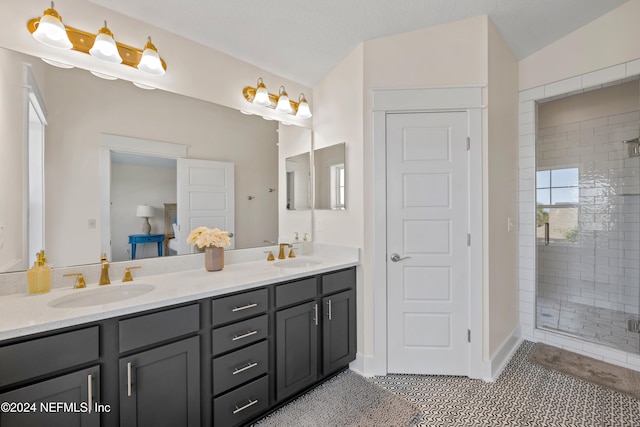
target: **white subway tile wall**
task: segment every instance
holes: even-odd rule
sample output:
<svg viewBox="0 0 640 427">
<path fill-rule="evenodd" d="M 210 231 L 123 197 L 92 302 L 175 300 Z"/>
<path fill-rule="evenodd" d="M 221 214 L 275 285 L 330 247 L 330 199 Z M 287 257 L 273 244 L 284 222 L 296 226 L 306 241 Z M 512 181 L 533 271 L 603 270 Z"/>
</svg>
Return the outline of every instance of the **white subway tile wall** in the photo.
<svg viewBox="0 0 640 427">
<path fill-rule="evenodd" d="M 633 350 L 618 350 L 605 343 L 594 343 L 552 329 L 536 329 L 536 214 L 535 191 L 536 161 L 535 139 L 557 130 L 546 129 L 543 133 L 536 135 L 536 123 L 537 101 L 552 96 L 559 98 L 611 84 L 617 78 L 631 79 L 640 74 L 640 59 L 624 63 L 625 71 L 624 76 L 620 75 L 622 66 L 614 66 L 597 73 L 590 73 L 560 82 L 527 89 L 520 92 L 519 173 L 519 301 L 521 338 L 538 342 L 543 342 L 595 357 L 610 363 L 627 367 L 640 371 L 640 347 Z M 592 271 L 594 277 L 592 294 L 576 295 L 596 301 L 596 296 L 613 293 L 614 288 L 633 293 L 638 292 L 627 288 L 628 284 L 635 283 L 636 289 L 640 288 L 640 278 L 631 276 L 639 271 L 628 266 L 610 265 L 610 255 L 601 260 L 593 253 L 582 259 L 585 263 L 588 256 L 593 256 L 596 261 Z M 567 137 L 565 149 L 568 157 L 570 148 L 572 157 L 593 156 L 592 168 L 607 168 L 608 162 L 623 163 L 623 168 L 613 168 L 609 176 L 614 177 L 626 187 L 634 186 L 628 181 L 634 177 L 625 176 L 624 159 L 616 158 L 615 153 L 610 160 L 607 144 L 601 145 L 592 144 L 594 153 L 581 153 L 579 148 L 588 146 L 586 137 L 582 145 L 570 147 L 571 143 Z M 606 242 L 612 245 L 611 250 L 619 250 L 630 244 L 626 237 L 626 233 L 638 233 L 638 224 L 631 222 Z M 595 214 L 605 215 L 603 203 L 594 203 L 603 197 L 593 193 L 591 206 L 584 206 L 585 214 L 589 208 L 593 216 L 592 227 L 596 220 Z M 640 306 L 640 297 L 629 295 L 623 301 L 615 300 L 615 304 Z M 631 199 L 635 199 L 635 208 L 632 203 L 628 209 L 637 209 L 639 196 L 620 196 L 623 207 Z M 602 129 L 590 136 L 594 141 L 602 138 Z M 620 284 L 608 283 L 611 276 L 623 279 Z M 634 212 L 617 212 L 617 217 L 632 216 Z M 572 282 L 582 280 L 578 269 L 578 278 L 572 277 Z M 623 274 L 618 274 L 618 268 L 629 269 Z M 595 186 L 597 175 L 593 173 L 593 182 Z M 602 302 L 607 302 L 606 298 L 597 298 Z M 565 293 L 568 304 L 570 293 Z M 633 251 L 625 254 L 633 257 Z M 625 248 L 630 252 L 638 249 Z M 570 283 L 567 276 L 567 288 Z M 560 90 L 567 90 L 561 95 Z M 638 159 L 629 159 L 634 162 Z"/>
</svg>

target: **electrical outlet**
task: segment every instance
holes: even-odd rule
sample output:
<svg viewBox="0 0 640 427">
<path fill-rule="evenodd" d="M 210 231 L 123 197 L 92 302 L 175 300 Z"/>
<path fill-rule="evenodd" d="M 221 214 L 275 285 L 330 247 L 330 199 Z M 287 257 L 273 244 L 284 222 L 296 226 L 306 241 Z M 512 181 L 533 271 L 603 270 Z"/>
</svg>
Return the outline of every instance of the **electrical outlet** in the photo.
<svg viewBox="0 0 640 427">
<path fill-rule="evenodd" d="M 514 228 L 514 224 L 512 218 L 507 218 L 507 230 L 508 232 L 512 232 Z"/>
</svg>

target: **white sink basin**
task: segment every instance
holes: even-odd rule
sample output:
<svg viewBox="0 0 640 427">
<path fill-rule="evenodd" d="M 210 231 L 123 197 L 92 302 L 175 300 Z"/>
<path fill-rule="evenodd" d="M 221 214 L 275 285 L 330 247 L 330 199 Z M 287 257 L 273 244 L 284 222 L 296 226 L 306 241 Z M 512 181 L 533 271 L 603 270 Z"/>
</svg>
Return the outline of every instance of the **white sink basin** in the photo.
<svg viewBox="0 0 640 427">
<path fill-rule="evenodd" d="M 283 268 L 303 268 L 316 266 L 322 263 L 322 261 L 315 259 L 291 259 L 287 260 L 277 261 L 272 264 L 276 267 Z"/>
<path fill-rule="evenodd" d="M 49 302 L 49 306 L 55 308 L 73 308 L 94 306 L 117 302 L 137 297 L 145 294 L 155 289 L 155 286 L 150 284 L 123 284 L 121 285 L 104 285 L 99 288 L 89 289 L 80 289 L 74 290 L 74 293 L 60 297 Z"/>
</svg>

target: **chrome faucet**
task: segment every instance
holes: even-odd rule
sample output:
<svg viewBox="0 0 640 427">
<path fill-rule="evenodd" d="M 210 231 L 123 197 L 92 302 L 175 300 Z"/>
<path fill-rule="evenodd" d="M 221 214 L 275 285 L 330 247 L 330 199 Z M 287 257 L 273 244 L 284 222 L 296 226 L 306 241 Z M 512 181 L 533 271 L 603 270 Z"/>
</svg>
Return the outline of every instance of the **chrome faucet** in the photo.
<svg viewBox="0 0 640 427">
<path fill-rule="evenodd" d="M 101 255 L 101 265 L 102 263 L 101 271 L 101 275 L 99 283 L 99 285 L 107 285 L 111 283 L 109 277 L 109 263 L 107 260 L 106 254 Z"/>
</svg>

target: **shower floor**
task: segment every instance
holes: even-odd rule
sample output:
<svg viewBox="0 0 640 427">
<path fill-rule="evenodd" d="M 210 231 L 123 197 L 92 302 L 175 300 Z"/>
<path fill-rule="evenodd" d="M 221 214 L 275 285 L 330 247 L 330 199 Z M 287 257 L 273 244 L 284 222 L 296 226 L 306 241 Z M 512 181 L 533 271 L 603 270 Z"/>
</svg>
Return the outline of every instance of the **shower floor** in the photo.
<svg viewBox="0 0 640 427">
<path fill-rule="evenodd" d="M 537 297 L 537 326 L 576 335 L 588 341 L 605 345 L 626 352 L 637 353 L 640 348 L 640 334 L 627 331 L 627 320 L 636 317 L 635 315 L 613 310 L 543 297 Z"/>
</svg>

